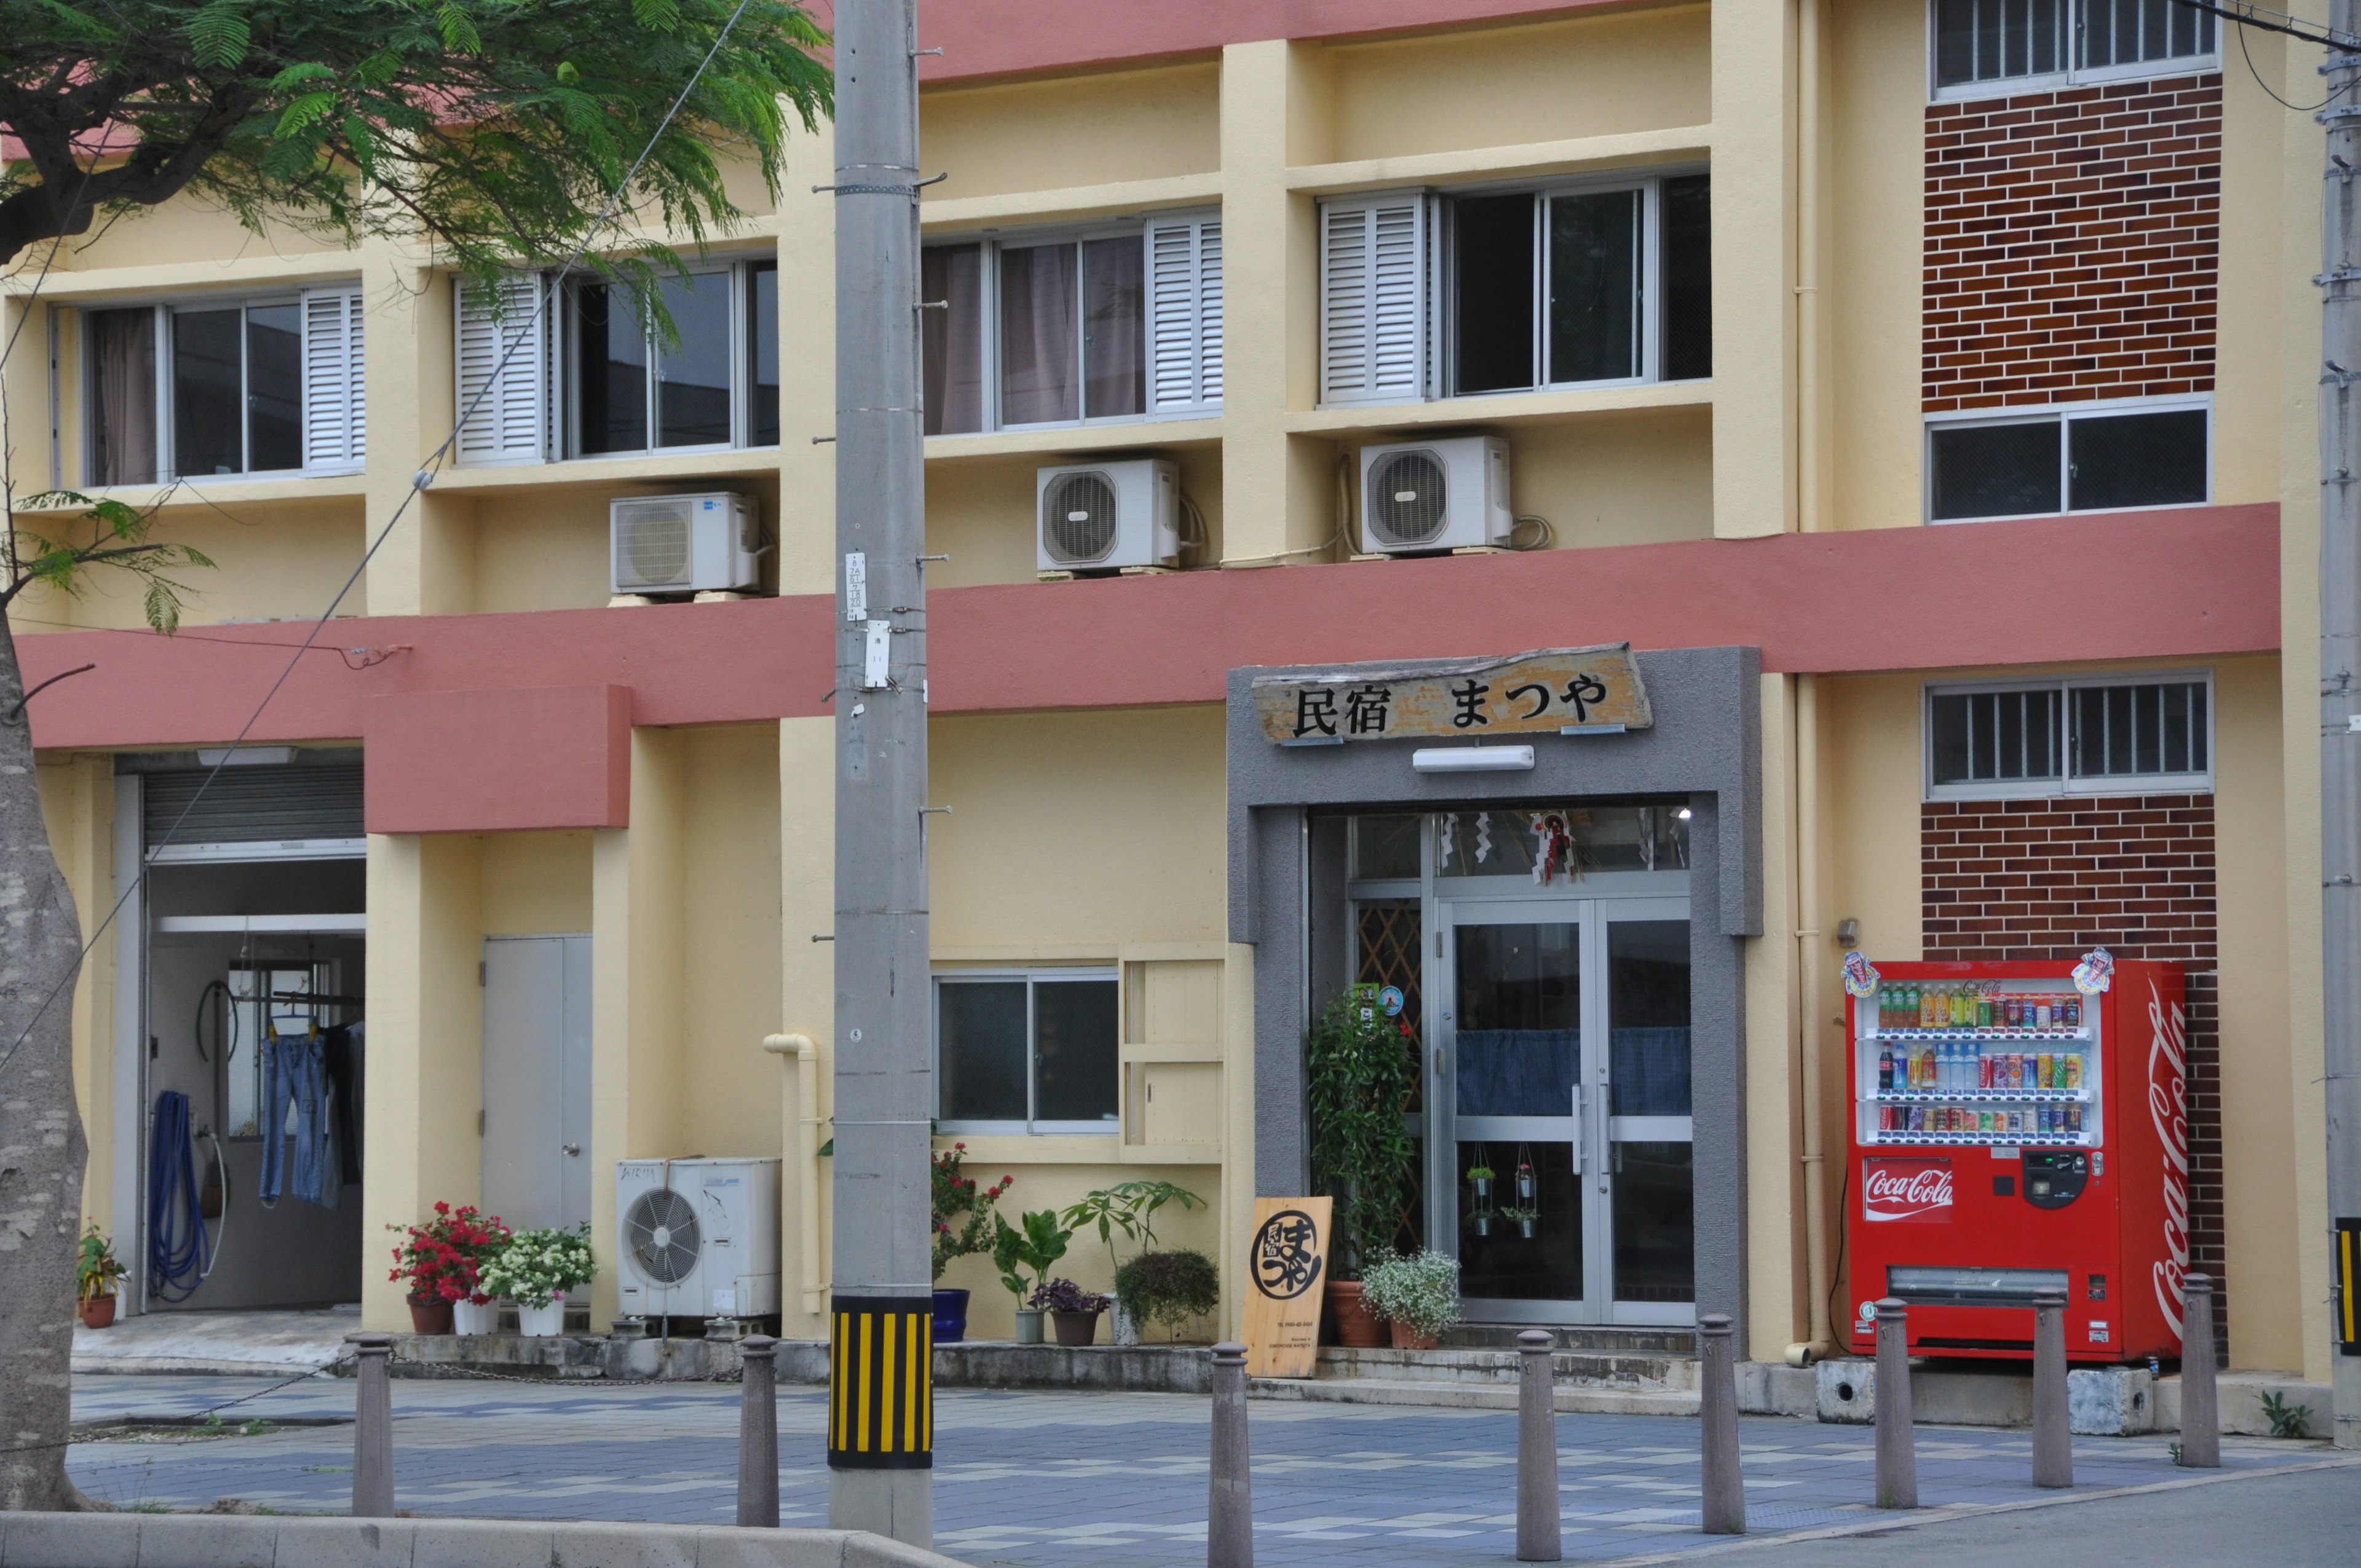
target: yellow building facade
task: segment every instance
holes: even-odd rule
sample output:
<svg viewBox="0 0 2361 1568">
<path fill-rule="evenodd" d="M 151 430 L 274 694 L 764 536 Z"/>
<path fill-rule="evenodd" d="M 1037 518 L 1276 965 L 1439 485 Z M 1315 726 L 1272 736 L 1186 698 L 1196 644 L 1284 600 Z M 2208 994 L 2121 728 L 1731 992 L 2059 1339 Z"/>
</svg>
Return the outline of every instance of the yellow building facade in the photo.
<svg viewBox="0 0 2361 1568">
<path fill-rule="evenodd" d="M 934 649 L 930 862 L 944 1136 L 1027 1211 L 1133 1178 L 1174 1180 L 1205 1203 L 1158 1215 L 1159 1239 L 1215 1255 L 1235 1326 L 1254 1198 L 1303 1190 L 1302 1031 L 1347 981 L 1397 982 L 1467 1126 L 1421 1123 L 1428 1241 L 1468 1249 L 1459 1164 L 1532 1162 L 1587 1227 L 1539 1271 L 1464 1258 L 1499 1321 L 1664 1324 L 1734 1310 L 1752 1359 L 1833 1347 L 1874 1282 L 1849 1278 L 1844 962 L 2155 956 L 2184 964 L 2191 989 L 2187 1255 L 2221 1279 L 2231 1364 L 2325 1381 L 2330 1346 L 2320 1069 L 2314 620 L 2317 129 L 2265 95 L 2309 92 L 2312 60 L 2257 33 L 2254 78 L 2204 29 L 2014 58 L 1950 0 L 1721 0 L 1715 5 L 1328 4 L 1286 38 L 1114 5 L 1084 29 L 929 16 L 921 135 L 928 289 L 928 544 Z M 28 343 L 5 368 L 17 491 L 64 487 L 159 508 L 159 535 L 208 554 L 178 639 L 152 637 L 127 590 L 25 600 L 15 620 L 29 674 L 98 664 L 31 704 L 54 842 L 96 943 L 72 995 L 92 1214 L 134 1252 L 159 1092 L 187 1092 L 232 1172 L 223 1265 L 187 1307 L 360 1301 L 372 1327 L 404 1321 L 384 1227 L 516 1192 L 546 1221 L 587 1219 L 603 1263 L 589 1324 L 619 1314 L 618 1161 L 778 1159 L 777 1309 L 787 1337 L 825 1333 L 832 969 L 833 266 L 826 137 L 795 140 L 785 191 L 697 258 L 666 341 L 568 282 L 501 372 L 478 358 L 505 341 L 432 255 L 387 243 L 346 251 L 180 203 L 66 245 L 38 290 L 10 288 Z M 1355 672 L 1628 641 L 1658 707 L 1649 733 L 1541 735 L 1529 779 L 1414 772 L 1404 742 L 1280 748 L 1249 725 L 1256 671 Z M 1472 1087 L 1473 965 L 1497 961 L 1497 1026 L 1539 1028 L 1553 975 L 1587 974 L 1590 1032 L 1625 1027 L 1609 993 L 1652 922 L 1697 1007 L 1675 1098 L 1609 1107 L 1603 1056 L 1600 1109 L 1540 1113 Z M 264 1171 L 254 1031 L 363 1025 L 342 1196 L 244 1210 Z M 632 584 L 613 503 L 676 494 L 742 498 L 756 564 L 706 595 Z M 1175 488 L 1171 549 L 1148 540 L 1130 574 L 1058 545 L 1045 469 L 1159 473 Z M 1416 485 L 1370 466 L 1400 450 L 1499 465 L 1507 490 L 1419 534 Z M 983 1259 L 960 1261 L 978 1336 L 1005 1336 L 1013 1303 Z M 1580 813 L 1571 883 L 1527 872 L 1548 812 Z M 190 797 L 291 663 L 221 787 Z M 1479 948 L 1585 943 L 1563 973 Z M 1110 1261 L 1085 1235 L 1066 1266 L 1104 1289 Z M 2049 169 L 2061 144 L 2109 166 L 2084 184 Z"/>
</svg>

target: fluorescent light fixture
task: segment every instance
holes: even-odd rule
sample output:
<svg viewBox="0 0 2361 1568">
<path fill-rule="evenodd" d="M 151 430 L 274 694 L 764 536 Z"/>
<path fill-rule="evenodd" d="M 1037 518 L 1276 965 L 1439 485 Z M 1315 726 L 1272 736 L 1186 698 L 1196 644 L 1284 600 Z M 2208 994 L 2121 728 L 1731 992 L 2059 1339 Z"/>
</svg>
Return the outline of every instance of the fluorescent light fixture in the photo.
<svg viewBox="0 0 2361 1568">
<path fill-rule="evenodd" d="M 1412 753 L 1412 765 L 1416 772 L 1449 773 L 1529 771 L 1534 767 L 1534 747 L 1526 745 L 1484 747 L 1480 746 L 1419 749 Z"/>
<path fill-rule="evenodd" d="M 292 762 L 295 752 L 294 747 L 247 746 L 232 749 L 200 749 L 197 754 L 201 765 L 206 768 L 249 765 L 285 765 Z"/>
</svg>

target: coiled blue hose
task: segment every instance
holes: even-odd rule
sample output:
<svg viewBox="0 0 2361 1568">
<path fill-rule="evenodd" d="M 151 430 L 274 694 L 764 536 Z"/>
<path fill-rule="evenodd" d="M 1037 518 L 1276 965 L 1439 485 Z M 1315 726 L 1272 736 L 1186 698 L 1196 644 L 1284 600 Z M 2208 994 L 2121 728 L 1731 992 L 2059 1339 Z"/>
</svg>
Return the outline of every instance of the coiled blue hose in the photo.
<svg viewBox="0 0 2361 1568">
<path fill-rule="evenodd" d="M 158 1096 L 148 1185 L 148 1288 L 151 1296 L 167 1303 L 187 1300 L 210 1271 L 211 1259 L 206 1256 L 207 1232 L 194 1171 L 195 1157 L 190 1099 L 183 1093 L 168 1090 Z"/>
</svg>

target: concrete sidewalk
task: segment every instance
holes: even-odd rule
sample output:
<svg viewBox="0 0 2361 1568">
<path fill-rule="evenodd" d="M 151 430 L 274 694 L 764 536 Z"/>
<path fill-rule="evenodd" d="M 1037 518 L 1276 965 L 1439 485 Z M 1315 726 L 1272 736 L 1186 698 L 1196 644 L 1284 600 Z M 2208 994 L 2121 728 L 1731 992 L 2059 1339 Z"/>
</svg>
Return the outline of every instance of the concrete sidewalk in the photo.
<svg viewBox="0 0 2361 1568">
<path fill-rule="evenodd" d="M 306 1310 L 158 1311 L 121 1319 L 103 1331 L 75 1323 L 71 1365 L 74 1374 L 147 1373 L 282 1376 L 331 1363 L 345 1352 L 344 1337 L 361 1329 L 360 1310 L 355 1305 Z"/>
<path fill-rule="evenodd" d="M 1199 1396 L 949 1391 L 938 1396 L 937 1549 L 971 1563 L 1060 1568 L 1200 1568 L 1204 1552 L 1209 1404 Z M 720 1523 L 733 1514 L 739 1389 L 711 1385 L 419 1381 L 393 1386 L 398 1507 L 418 1515 Z M 1386 1562 L 1389 1568 L 1459 1568 L 1501 1562 L 1513 1551 L 1516 1420 L 1506 1411 L 1257 1402 L 1250 1414 L 1258 1561 L 1266 1566 Z M 83 1488 L 118 1507 L 203 1508 L 226 1497 L 284 1512 L 340 1511 L 350 1500 L 351 1429 L 313 1427 L 214 1437 L 175 1434 L 77 1443 L 69 1468 Z M 1675 1417 L 1586 1415 L 1561 1417 L 1562 1514 L 1569 1561 L 1606 1562 L 1665 1552 L 1730 1549 L 1699 1534 L 1697 1421 Z M 1868 1506 L 1873 1455 L 1872 1429 L 1752 1417 L 1741 1422 L 1751 1524 L 1760 1537 L 1889 1523 Z M 1932 1507 L 1974 1513 L 2055 1497 L 2030 1486 L 2028 1434 L 1997 1429 L 1920 1428 L 1921 1497 Z M 77 1420 L 188 1414 L 257 1387 L 247 1379 L 82 1377 L 76 1380 Z M 825 1523 L 824 1395 L 793 1387 L 780 1393 L 782 1523 Z M 2078 1496 L 2183 1481 L 2161 1437 L 2077 1440 Z M 250 1420 L 349 1414 L 354 1386 L 324 1376 L 256 1397 L 222 1414 L 233 1434 Z M 2228 1438 L 2222 1446 L 2229 1472 L 2326 1465 L 2338 1482 L 2361 1488 L 2355 1460 L 2310 1442 Z M 2182 1562 L 2165 1534 L 2144 1563 Z"/>
</svg>

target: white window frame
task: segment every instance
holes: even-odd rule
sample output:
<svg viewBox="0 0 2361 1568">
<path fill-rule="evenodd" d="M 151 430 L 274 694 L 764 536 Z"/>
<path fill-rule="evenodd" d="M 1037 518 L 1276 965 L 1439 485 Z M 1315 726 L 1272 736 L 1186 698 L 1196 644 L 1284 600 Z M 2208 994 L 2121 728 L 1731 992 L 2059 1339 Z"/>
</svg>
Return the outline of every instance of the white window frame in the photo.
<svg viewBox="0 0 2361 1568">
<path fill-rule="evenodd" d="M 2215 422 L 2211 392 L 2158 397 L 2057 402 L 2028 406 L 1940 412 L 1923 415 L 1921 452 L 1921 521 L 1931 526 L 1960 526 L 2026 518 L 2102 514 L 2106 510 L 2166 510 L 2213 505 Z M 1933 517 L 1934 439 L 1937 430 L 2040 423 L 2055 421 L 2065 426 L 2082 419 L 2101 419 L 2137 413 L 2199 411 L 2206 414 L 2205 494 L 2197 500 L 2154 503 L 2122 509 L 2074 508 L 2070 506 L 2071 434 L 2062 429 L 2059 441 L 2059 508 L 2053 510 L 1939 519 Z"/>
<path fill-rule="evenodd" d="M 363 471 L 367 459 L 311 463 L 313 409 L 310 356 L 311 303 L 319 295 L 360 294 L 359 279 L 313 281 L 270 291 L 175 294 L 166 299 L 90 300 L 75 305 L 84 321 L 94 313 L 140 309 L 150 313 L 154 352 L 157 485 L 202 484 L 280 480 L 354 474 Z M 179 472 L 175 422 L 173 316 L 178 313 L 239 310 L 241 461 L 249 458 L 251 439 L 245 390 L 248 345 L 242 315 L 247 309 L 273 306 L 293 306 L 299 322 L 298 369 L 299 448 L 305 458 L 295 467 L 263 469 L 246 467 L 229 474 L 182 475 Z M 98 428 L 97 385 L 89 334 L 83 332 L 77 356 L 82 424 L 79 460 L 85 487 L 94 486 L 95 442 Z M 357 362 L 351 398 L 356 418 L 366 418 L 366 369 Z M 53 397 L 60 367 L 53 356 L 51 370 Z"/>
<path fill-rule="evenodd" d="M 939 970 L 931 975 L 929 1038 L 939 1126 L 941 1132 L 978 1135 L 1004 1135 L 1034 1136 L 1110 1135 L 1121 1132 L 1121 1086 L 1122 979 L 1120 966 L 1041 966 L 1009 968 L 963 968 Z M 940 1115 L 941 1053 L 939 994 L 943 983 L 980 982 L 1026 983 L 1026 1072 L 1027 1115 L 1024 1120 L 953 1119 Z M 1038 1056 L 1033 991 L 1036 984 L 1096 981 L 1116 985 L 1117 1075 L 1109 1090 L 1116 1114 L 1099 1121 L 1045 1120 L 1035 1116 Z"/>
<path fill-rule="evenodd" d="M 2078 86 L 2203 72 L 2221 69 L 2223 28 L 2236 24 L 2214 16 L 2214 48 L 2206 53 L 2093 67 L 2077 65 L 2082 50 L 2084 0 L 2060 0 L 2072 12 L 2065 43 L 2069 66 L 2063 71 L 1993 78 L 1946 86 L 1938 85 L 1939 27 L 1937 0 L 1926 0 L 1925 77 L 1929 103 L 1960 102 L 2055 91 Z"/>
<path fill-rule="evenodd" d="M 1321 287 L 1320 338 L 1321 408 L 1449 401 L 1581 390 L 1610 390 L 1661 384 L 1665 293 L 1663 284 L 1663 187 L 1667 181 L 1711 173 L 1709 164 L 1700 161 L 1545 181 L 1521 181 L 1323 198 L 1315 236 Z M 1422 351 L 1424 363 L 1420 391 L 1408 396 L 1392 390 L 1334 393 L 1326 383 L 1330 331 L 1326 213 L 1413 203 L 1423 203 Z M 1641 304 L 1639 373 L 1631 377 L 1563 382 L 1547 380 L 1551 303 L 1548 270 L 1548 203 L 1555 198 L 1609 193 L 1621 191 L 1642 192 L 1641 253 L 1636 272 Z M 1533 385 L 1460 393 L 1452 389 L 1457 346 L 1455 204 L 1460 200 L 1522 194 L 1535 197 L 1532 361 L 1537 379 Z"/>
<path fill-rule="evenodd" d="M 2073 796 L 2213 793 L 2217 754 L 2218 707 L 2213 669 L 2201 668 L 1974 682 L 1927 682 L 1921 688 L 1922 797 L 1927 800 L 2050 799 Z M 2094 688 L 2167 685 L 2200 685 L 2205 692 L 2205 770 L 2191 773 L 2136 774 L 2076 775 L 2072 771 L 2073 696 L 2076 692 Z M 2054 691 L 2059 695 L 2059 727 L 2055 738 L 2059 772 L 2054 777 L 1938 784 L 1935 779 L 1933 707 L 1936 697 Z"/>
<path fill-rule="evenodd" d="M 562 319 L 552 370 L 559 437 L 565 461 L 598 461 L 636 457 L 687 455 L 751 449 L 752 443 L 754 273 L 773 261 L 771 258 L 716 258 L 687 265 L 689 276 L 728 274 L 730 301 L 730 436 L 726 442 L 588 452 L 581 450 L 580 411 L 576 375 L 582 363 L 578 312 L 573 306 L 577 288 L 602 280 L 584 274 L 566 279 L 555 302 Z M 660 335 L 652 329 L 646 335 L 645 408 L 648 432 L 653 437 L 658 416 Z"/>
<path fill-rule="evenodd" d="M 930 441 L 997 433 L 1104 427 L 1216 417 L 1221 413 L 1225 345 L 1217 334 L 1209 352 L 1200 352 L 1199 378 L 1217 389 L 1191 403 L 1158 406 L 1156 389 L 1153 228 L 1159 225 L 1212 224 L 1218 237 L 1221 214 L 1219 209 L 1191 208 L 1142 213 L 1085 225 L 1063 225 L 925 235 L 922 250 L 972 245 L 978 247 L 979 359 L 984 388 L 981 429 L 928 435 Z M 1140 412 L 1082 417 L 1075 420 L 1013 422 L 1004 417 L 1002 403 L 999 263 L 1001 250 L 1134 236 L 1141 240 L 1144 406 Z M 1081 379 L 1085 278 L 1079 262 L 1075 269 L 1076 371 L 1079 406 L 1086 390 Z M 1223 293 L 1216 289 L 1211 302 L 1217 322 L 1226 306 Z"/>
</svg>

